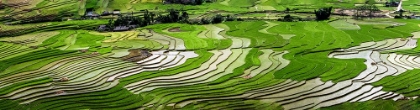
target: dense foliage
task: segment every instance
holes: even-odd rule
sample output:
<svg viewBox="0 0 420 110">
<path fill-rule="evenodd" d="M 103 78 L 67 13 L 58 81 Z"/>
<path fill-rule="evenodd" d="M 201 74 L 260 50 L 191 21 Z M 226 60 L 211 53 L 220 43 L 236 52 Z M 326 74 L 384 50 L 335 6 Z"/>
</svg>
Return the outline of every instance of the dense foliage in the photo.
<svg viewBox="0 0 420 110">
<path fill-rule="evenodd" d="M 325 20 L 329 19 L 330 16 L 332 12 L 332 7 L 328 7 L 330 8 L 321 8 L 317 10 L 314 11 L 315 15 L 316 15 L 316 19 L 319 20 Z"/>
</svg>

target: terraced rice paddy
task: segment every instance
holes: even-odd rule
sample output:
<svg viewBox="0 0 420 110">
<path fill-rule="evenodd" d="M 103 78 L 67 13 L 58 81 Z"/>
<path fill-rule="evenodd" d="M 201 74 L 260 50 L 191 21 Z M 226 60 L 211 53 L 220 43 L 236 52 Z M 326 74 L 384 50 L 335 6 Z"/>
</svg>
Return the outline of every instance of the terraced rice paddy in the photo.
<svg viewBox="0 0 420 110">
<path fill-rule="evenodd" d="M 420 29 L 418 20 L 391 20 L 381 22 L 344 20 L 313 22 L 237 21 L 206 25 L 194 25 L 174 23 L 170 24 L 158 24 L 123 32 L 98 32 L 81 28 L 107 23 L 103 20 L 95 21 L 73 21 L 49 23 L 39 30 L 31 30 L 32 26 L 12 27 L 7 28 L 27 29 L 23 34 L 12 37 L 8 36 L 0 38 L 0 109 L 167 109 L 281 109 L 337 109 L 350 107 L 380 109 L 379 107 L 407 108 L 418 109 L 419 87 L 417 83 L 420 67 L 418 34 Z M 234 0 L 220 2 L 229 7 Z M 133 3 L 149 2 L 145 0 L 132 0 Z M 235 4 L 247 7 L 251 3 Z M 180 31 L 170 31 L 175 28 Z M 380 103 L 391 104 L 386 106 Z M 262 3 L 274 1 L 267 0 Z"/>
</svg>

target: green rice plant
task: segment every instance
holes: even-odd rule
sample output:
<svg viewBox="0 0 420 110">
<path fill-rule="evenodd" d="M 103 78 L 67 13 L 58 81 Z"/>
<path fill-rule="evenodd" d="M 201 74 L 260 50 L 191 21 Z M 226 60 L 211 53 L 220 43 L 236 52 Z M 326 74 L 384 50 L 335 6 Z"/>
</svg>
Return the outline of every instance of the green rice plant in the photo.
<svg viewBox="0 0 420 110">
<path fill-rule="evenodd" d="M 167 69 L 162 71 L 146 72 L 142 72 L 142 74 L 138 74 L 131 76 L 128 77 L 121 80 L 121 83 L 126 84 L 134 83 L 143 79 L 146 79 L 160 76 L 169 75 L 170 75 L 186 71 L 196 68 L 197 68 L 201 65 L 193 65 L 196 64 L 201 64 L 208 60 L 212 55 L 211 53 L 204 50 L 199 50 L 195 51 L 199 56 L 199 57 L 188 59 L 185 63 L 174 68 Z"/>
<path fill-rule="evenodd" d="M 385 89 L 382 89 L 386 91 L 391 91 L 404 94 L 406 96 L 415 96 L 419 94 L 420 93 L 419 86 L 417 83 L 417 78 L 420 71 L 420 70 L 416 69 L 414 70 L 410 70 L 399 75 L 395 76 L 388 76 L 378 81 L 373 83 L 374 86 L 381 86 Z"/>
<path fill-rule="evenodd" d="M 134 106 L 129 107 L 132 104 L 136 104 L 142 100 L 144 100 L 143 99 L 141 95 L 136 95 L 131 93 L 125 89 L 120 85 L 104 91 L 95 92 L 83 94 L 68 95 L 66 96 L 43 99 L 36 101 L 28 105 L 28 107 L 35 109 L 90 109 L 94 108 L 99 109 L 109 109 L 123 107 L 134 108 L 139 106 L 132 107 Z M 101 100 L 106 102 L 97 103 L 95 102 L 99 100 Z"/>
<path fill-rule="evenodd" d="M 240 7 L 248 7 L 253 5 L 257 0 L 230 0 L 229 2 L 229 6 Z"/>
<path fill-rule="evenodd" d="M 230 40 L 221 40 L 210 38 L 201 38 L 197 37 L 198 34 L 205 29 L 203 26 L 196 25 L 190 26 L 186 24 L 159 24 L 157 25 L 153 25 L 145 27 L 146 28 L 153 28 L 157 33 L 168 35 L 172 37 L 179 38 L 183 40 L 187 49 L 193 49 L 191 50 L 202 49 L 208 49 L 206 50 L 216 49 L 227 48 L 229 44 L 231 44 Z M 180 30 L 182 31 L 180 32 L 167 32 L 166 30 L 171 28 L 175 28 L 178 27 L 185 27 Z M 184 28 L 186 27 L 190 27 L 188 28 Z"/>
<path fill-rule="evenodd" d="M 229 100 L 222 100 L 202 101 L 190 104 L 180 109 L 182 110 L 201 109 L 265 109 L 282 110 L 282 106 L 272 104 L 274 105 L 264 103 L 257 100 L 244 100 L 236 99 L 233 99 Z"/>
<path fill-rule="evenodd" d="M 0 88 L 0 96 L 7 94 L 19 89 L 26 87 L 37 85 L 48 83 L 52 82 L 52 79 L 48 77 L 42 77 L 44 78 L 40 78 L 33 80 L 28 80 L 17 83 L 12 84 L 5 87 Z"/>
<path fill-rule="evenodd" d="M 53 49 L 43 49 L 45 50 L 41 50 L 32 52 L 18 56 L 8 59 L 4 60 L 0 60 L 0 72 L 4 71 L 4 70 L 13 65 L 26 62 L 43 58 L 45 58 L 58 55 L 67 54 L 73 53 L 75 51 L 64 51 Z M 0 76 L 1 77 L 9 76 L 11 74 L 6 74 L 2 73 Z"/>
<path fill-rule="evenodd" d="M 331 107 L 324 107 L 319 110 L 338 110 L 336 109 L 345 110 L 364 109 L 367 110 L 367 109 L 372 110 L 388 110 L 407 109 L 419 109 L 418 100 L 397 100 L 397 101 L 380 99 L 378 100 L 374 100 L 363 102 L 347 102 L 342 104 L 330 106 Z"/>
<path fill-rule="evenodd" d="M 46 46 L 51 48 L 55 48 L 64 46 L 66 44 L 64 43 L 66 38 L 72 35 L 76 34 L 76 31 L 66 30 L 62 30 L 61 29 L 60 34 L 54 36 L 42 42 L 42 44 L 38 46 Z"/>
<path fill-rule="evenodd" d="M 234 73 L 227 75 L 226 75 L 222 77 L 217 80 L 211 82 L 207 84 L 200 84 L 192 85 L 189 87 L 199 87 L 205 85 L 216 85 L 220 83 L 228 81 L 231 78 L 239 75 L 242 74 L 242 70 L 243 71 L 251 66 L 252 66 L 252 55 L 254 54 L 248 54 L 246 58 L 246 64 L 241 66 L 237 68 L 235 68 Z M 165 88 L 164 88 L 153 90 L 158 92 L 156 93 L 152 93 L 160 96 L 165 96 L 164 99 L 165 100 L 159 100 L 163 103 L 166 103 L 166 101 L 171 101 L 176 102 L 186 98 L 188 98 L 189 97 L 184 95 L 193 95 L 191 94 L 175 94 L 168 96 L 167 96 L 169 92 L 165 92 L 167 91 L 176 91 L 180 89 L 183 90 L 178 92 L 187 92 L 188 89 L 185 87 L 181 88 L 177 87 L 169 87 L 173 89 Z M 194 95 L 195 94 L 205 94 L 210 92 L 214 92 L 215 93 L 217 91 L 195 91 Z M 252 50 L 255 51 L 250 53 L 254 53 L 258 51 L 255 49 Z M 211 88 L 214 89 L 216 88 L 210 87 L 206 89 L 209 89 Z M 211 97 L 209 96 L 199 96 L 202 97 Z M 219 90 L 221 91 L 225 91 L 229 89 L 224 89 L 226 90 Z M 159 93 L 164 93 L 163 92 L 166 94 L 161 94 Z M 194 97 L 198 97 L 196 96 L 191 96 Z M 217 95 L 219 94 L 215 94 L 213 95 Z M 223 94 L 226 95 L 228 94 Z M 175 99 L 178 98 L 180 99 Z M 210 95 L 209 93 L 208 95 Z"/>
<path fill-rule="evenodd" d="M 68 48 L 69 49 L 73 49 L 94 47 L 99 47 L 101 46 L 101 42 L 105 37 L 105 36 L 89 34 L 88 32 L 84 31 L 78 31 L 75 43 Z"/>
<path fill-rule="evenodd" d="M 276 78 L 286 79 L 305 80 L 315 78 L 321 76 L 324 81 L 331 80 L 335 82 L 346 80 L 356 76 L 362 71 L 366 68 L 363 63 L 363 60 L 351 59 L 353 60 L 341 60 L 329 58 L 327 57 L 330 51 L 339 48 L 344 48 L 349 46 L 353 42 L 350 36 L 343 32 L 323 23 L 292 23 L 288 25 L 291 27 L 277 26 L 273 27 L 273 29 L 268 29 L 269 32 L 286 32 L 278 34 L 300 33 L 296 36 L 291 38 L 289 44 L 278 50 L 286 50 L 292 53 L 285 55 L 285 58 L 291 60 L 291 63 L 285 68 L 275 73 Z M 350 68 L 348 67 L 339 66 L 340 65 L 346 65 L 346 63 L 355 63 L 354 67 L 345 72 L 347 74 L 332 74 L 335 72 L 329 71 L 330 69 L 335 70 L 339 68 Z M 275 31 L 276 27 L 280 30 L 286 30 L 284 31 Z M 335 76 L 335 78 L 331 79 L 331 75 Z M 339 67 L 334 67 L 333 65 L 337 66 Z"/>
<path fill-rule="evenodd" d="M 344 20 L 337 20 L 335 21 L 327 23 L 329 24 L 335 28 L 343 30 L 359 30 L 360 28 L 358 25 L 350 23 Z"/>
<path fill-rule="evenodd" d="M 29 109 L 29 108 L 20 104 L 19 103 L 18 101 L 14 100 L 7 99 L 4 99 L 0 100 L 0 106 L 2 106 L 2 109 Z"/>
<path fill-rule="evenodd" d="M 260 27 L 266 24 L 266 23 L 262 21 L 258 21 L 256 22 L 227 22 L 223 23 L 226 24 L 230 29 L 225 33 L 228 35 L 236 37 L 242 37 L 247 38 L 251 40 L 251 44 L 250 47 L 267 47 L 265 48 L 272 47 L 278 47 L 285 46 L 283 45 L 287 42 L 285 40 L 276 35 L 273 35 L 259 32 L 262 28 Z"/>
<path fill-rule="evenodd" d="M 183 88 L 177 87 L 164 88 L 153 90 L 151 94 L 156 94 L 152 96 L 165 96 L 162 103 L 165 103 L 168 99 L 168 101 L 171 100 L 171 102 L 176 102 L 180 100 L 184 100 L 186 98 L 191 97 L 191 99 L 198 98 L 206 98 L 204 97 L 213 98 L 220 98 L 237 94 L 240 94 L 248 90 L 255 89 L 256 89 L 264 85 L 267 86 L 275 84 L 281 80 L 276 80 L 272 79 L 272 74 L 264 75 L 264 78 L 260 75 L 255 77 L 255 78 L 248 79 L 248 80 L 240 78 L 236 78 L 229 80 L 228 79 L 236 76 L 237 75 L 241 75 L 243 70 L 241 70 L 241 68 L 246 67 L 250 67 L 252 63 L 252 54 L 248 54 L 247 57 L 247 63 L 244 65 L 240 67 L 235 69 L 235 73 L 230 74 L 235 76 L 230 76 L 230 75 L 222 77 L 222 78 L 226 80 L 219 80 L 211 82 L 208 84 L 200 84 L 192 85 L 187 88 L 185 87 L 181 87 Z M 178 95 L 173 93 L 174 91 L 178 91 Z M 174 98 L 168 98 L 169 96 L 168 95 L 172 96 Z M 191 92 L 195 93 L 191 95 Z M 258 80 L 260 81 L 255 81 Z"/>
<path fill-rule="evenodd" d="M 17 73 L 31 71 L 36 70 L 46 65 L 55 61 L 57 61 L 66 58 L 82 55 L 79 53 L 69 53 L 71 54 L 66 54 L 60 55 L 44 58 L 39 59 L 37 60 L 29 61 L 15 65 L 9 67 L 4 71 L 3 72 L 4 74 L 8 74 L 8 73 L 12 74 L 16 74 Z"/>
<path fill-rule="evenodd" d="M 10 43 L 6 43 L 0 42 L 0 60 L 10 58 L 15 56 L 13 55 L 18 55 L 22 53 L 29 52 L 30 52 L 35 49 L 32 49 L 25 46 L 12 44 Z"/>
</svg>

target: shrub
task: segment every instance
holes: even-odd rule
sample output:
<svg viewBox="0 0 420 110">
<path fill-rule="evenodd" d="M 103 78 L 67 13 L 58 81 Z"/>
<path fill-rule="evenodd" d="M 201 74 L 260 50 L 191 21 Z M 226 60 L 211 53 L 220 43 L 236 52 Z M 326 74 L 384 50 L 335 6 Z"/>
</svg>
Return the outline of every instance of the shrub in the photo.
<svg viewBox="0 0 420 110">
<path fill-rule="evenodd" d="M 222 23 L 224 20 L 225 19 L 222 15 L 218 14 L 212 18 L 212 23 L 216 24 L 217 23 Z"/>
<path fill-rule="evenodd" d="M 332 7 L 328 7 L 330 8 L 321 8 L 317 10 L 319 11 L 316 10 L 314 11 L 316 16 L 317 20 L 325 20 L 329 19 L 330 15 L 331 15 Z"/>
<path fill-rule="evenodd" d="M 288 14 L 289 15 L 284 16 L 283 21 L 288 22 L 292 22 L 293 21 L 293 17 Z"/>
<path fill-rule="evenodd" d="M 227 21 L 235 21 L 236 19 L 236 17 L 231 15 L 227 15 L 226 20 Z"/>
<path fill-rule="evenodd" d="M 207 18 L 202 18 L 201 20 L 201 24 L 210 24 L 211 23 L 210 20 L 206 19 Z"/>
</svg>

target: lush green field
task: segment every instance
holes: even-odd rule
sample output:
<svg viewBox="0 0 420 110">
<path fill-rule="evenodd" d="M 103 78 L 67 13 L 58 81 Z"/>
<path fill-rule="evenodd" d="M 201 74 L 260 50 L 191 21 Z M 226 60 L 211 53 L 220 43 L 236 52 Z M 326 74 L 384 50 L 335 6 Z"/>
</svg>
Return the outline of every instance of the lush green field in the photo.
<svg viewBox="0 0 420 110">
<path fill-rule="evenodd" d="M 334 17 L 326 21 L 284 22 L 272 20 L 227 21 L 222 23 L 201 25 L 178 23 L 155 24 L 120 32 L 99 32 L 94 30 L 100 25 L 108 24 L 108 19 L 84 20 L 64 20 L 60 22 L 49 22 L 9 25 L 7 21 L 0 23 L 0 31 L 13 33 L 0 33 L 0 110 L 55 110 L 68 109 L 129 110 L 133 109 L 168 110 L 178 109 L 185 110 L 254 110 L 311 109 L 344 110 L 365 109 L 384 110 L 419 109 L 420 84 L 418 83 L 420 76 L 419 42 L 420 20 L 410 19 L 391 19 L 387 18 L 358 20 Z M 282 18 L 284 12 L 268 13 L 260 13 L 266 10 L 282 11 L 289 7 L 293 16 L 306 16 L 298 12 L 310 12 L 321 7 L 332 6 L 336 8 L 346 7 L 350 8 L 357 4 L 363 4 L 365 0 L 279 0 L 221 0 L 200 5 L 162 4 L 160 0 L 35 0 L 29 2 L 30 5 L 17 9 L 10 7 L 0 10 L 0 15 L 12 15 L 16 17 L 26 17 L 36 15 L 40 13 L 51 14 L 69 11 L 76 16 L 83 15 L 87 9 L 93 9 L 97 12 L 119 10 L 123 13 L 145 9 L 158 13 L 171 8 L 187 10 L 192 18 L 209 17 L 219 14 L 238 14 L 241 18 L 268 17 Z M 415 11 L 419 3 L 415 0 L 405 0 L 404 8 Z M 24 11 L 22 10 L 40 8 L 34 11 Z M 6 3 L 13 3 L 8 0 L 2 0 Z M 384 2 L 376 0 L 378 5 Z M 259 10 L 259 13 L 247 13 Z"/>
<path fill-rule="evenodd" d="M 339 20 L 328 22 L 281 22 L 269 21 L 227 22 L 215 25 L 159 24 L 137 29 L 133 31 L 100 33 L 76 28 L 53 28 L 37 34 L 29 34 L 18 37 L 7 37 L 3 40 L 15 42 L 1 42 L 1 54 L 0 81 L 1 104 L 7 108 L 56 109 L 132 109 L 136 108 L 165 109 L 177 108 L 182 109 L 270 109 L 317 108 L 334 109 L 351 106 L 369 107 L 373 109 L 377 109 L 393 107 L 398 108 L 405 107 L 399 103 L 408 103 L 410 107 L 417 107 L 416 103 L 401 98 L 401 96 L 412 97 L 418 96 L 415 81 L 417 70 L 417 57 L 413 56 L 417 51 L 415 38 L 410 38 L 413 32 L 420 31 L 419 27 L 420 21 L 414 20 L 392 20 L 376 22 L 370 21 L 353 21 Z M 151 57 L 137 63 L 124 61 L 121 57 L 130 54 L 129 49 L 149 49 L 155 51 Z M 381 58 L 388 55 L 383 60 L 389 63 L 380 66 L 370 65 L 371 59 Z M 14 43 L 29 39 L 39 42 L 30 44 L 39 48 L 30 48 L 24 44 Z M 373 106 L 378 103 L 376 98 L 381 98 L 390 106 Z M 351 52 L 354 51 L 361 53 L 371 52 L 369 59 Z M 395 27 L 386 27 L 388 22 L 399 23 L 403 24 Z M 71 22 L 51 23 L 51 25 L 69 24 L 68 27 L 75 26 Z M 47 38 L 33 39 L 33 37 L 51 33 Z M 169 31 L 170 29 L 181 27 L 178 32 Z M 165 54 L 159 54 L 159 50 L 170 50 Z M 388 68 L 388 72 L 376 73 L 381 72 L 381 68 Z M 374 52 L 382 52 L 381 56 L 375 56 Z M 341 94 L 340 91 L 352 91 L 347 94 Z M 322 101 L 312 102 L 314 97 Z M 370 94 L 376 97 L 363 97 Z M 87 49 L 86 54 L 79 51 Z M 305 107 L 306 103 L 315 103 Z M 322 88 L 326 91 L 315 91 Z M 331 96 L 322 94 L 337 94 Z M 400 100 L 396 102 L 391 99 Z M 412 78 L 405 81 L 408 77 Z"/>
</svg>

